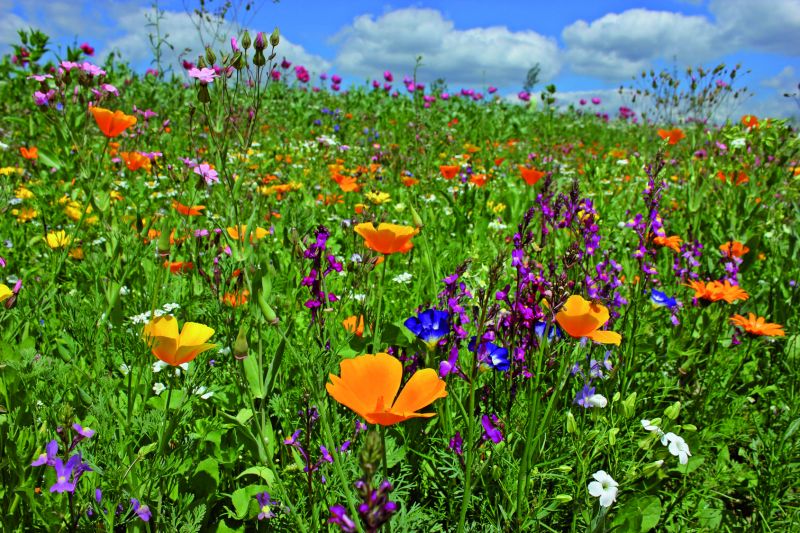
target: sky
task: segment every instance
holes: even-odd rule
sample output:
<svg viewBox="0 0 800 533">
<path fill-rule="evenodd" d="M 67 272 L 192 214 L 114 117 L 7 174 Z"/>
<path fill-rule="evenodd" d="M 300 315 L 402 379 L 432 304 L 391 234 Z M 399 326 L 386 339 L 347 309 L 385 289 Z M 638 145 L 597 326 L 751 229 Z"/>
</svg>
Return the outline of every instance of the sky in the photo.
<svg viewBox="0 0 800 533">
<path fill-rule="evenodd" d="M 800 100 L 782 97 L 784 93 L 800 93 L 800 0 L 672 0 L 650 1 L 615 0 L 539 1 L 434 0 L 385 2 L 360 0 L 344 1 L 301 0 L 255 1 L 248 10 L 244 1 L 234 0 L 220 28 L 226 42 L 217 42 L 218 49 L 230 47 L 226 40 L 241 28 L 269 33 L 277 26 L 283 36 L 277 54 L 316 73 L 340 74 L 350 85 L 381 77 L 384 70 L 392 70 L 396 81 L 413 72 L 417 57 L 423 56 L 416 77 L 426 84 L 443 77 L 452 92 L 464 87 L 484 90 L 490 85 L 500 87 L 500 94 L 513 98 L 522 87 L 528 69 L 538 63 L 541 69 L 539 88 L 554 82 L 560 103 L 576 102 L 581 98 L 601 97 L 607 110 L 627 103 L 616 90 L 632 84 L 632 77 L 648 69 L 684 69 L 690 66 L 742 65 L 742 75 L 737 78 L 737 87 L 746 86 L 755 96 L 730 109 L 730 115 L 752 113 L 761 116 L 787 117 L 800 115 Z M 155 33 L 154 3 L 161 12 L 158 29 L 173 49 L 165 48 L 164 62 L 180 72 L 179 57 L 195 60 L 202 49 L 196 16 L 191 15 L 199 0 L 0 0 L 0 51 L 7 52 L 18 28 L 35 27 L 51 35 L 54 51 L 86 41 L 95 48 L 98 62 L 114 51 L 143 71 L 153 59 L 149 35 Z M 205 0 L 212 11 L 223 3 L 219 0 Z"/>
</svg>

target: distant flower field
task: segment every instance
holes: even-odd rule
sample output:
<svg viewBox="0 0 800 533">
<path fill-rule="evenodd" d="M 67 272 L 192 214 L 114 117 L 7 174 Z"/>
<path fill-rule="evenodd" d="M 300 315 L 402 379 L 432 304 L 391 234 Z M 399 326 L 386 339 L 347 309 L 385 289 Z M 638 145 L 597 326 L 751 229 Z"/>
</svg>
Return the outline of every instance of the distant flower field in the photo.
<svg viewBox="0 0 800 533">
<path fill-rule="evenodd" d="M 0 272 L 0 521 L 3 531 L 791 531 L 800 529 L 800 387 L 798 327 L 800 136 L 787 121 L 748 115 L 717 124 L 695 115 L 666 123 L 624 106 L 615 117 L 596 112 L 600 98 L 560 109 L 555 86 L 502 99 L 495 88 L 458 90 L 385 71 L 362 86 L 345 87 L 339 75 L 319 77 L 283 58 L 277 33 L 239 36 L 174 72 L 137 73 L 117 57 L 94 65 L 88 43 L 54 59 L 44 35 L 31 32 L 0 65 L 0 180 Z M 711 77 L 708 86 L 721 95 L 729 83 Z"/>
</svg>

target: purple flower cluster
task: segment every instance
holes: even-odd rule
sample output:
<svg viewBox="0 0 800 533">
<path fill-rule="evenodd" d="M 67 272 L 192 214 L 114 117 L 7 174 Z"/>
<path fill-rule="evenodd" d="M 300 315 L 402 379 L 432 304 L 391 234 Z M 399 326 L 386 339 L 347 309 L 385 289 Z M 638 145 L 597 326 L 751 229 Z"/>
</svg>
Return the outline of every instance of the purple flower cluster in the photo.
<svg viewBox="0 0 800 533">
<path fill-rule="evenodd" d="M 698 240 L 694 239 L 691 243 L 688 242 L 681 244 L 680 253 L 675 255 L 673 265 L 673 274 L 683 282 L 700 279 L 697 269 L 701 266 L 699 260 L 702 255 L 703 246 Z"/>
<path fill-rule="evenodd" d="M 311 311 L 312 323 L 318 323 L 321 329 L 324 325 L 324 319 L 319 311 L 326 303 L 338 301 L 338 297 L 333 292 L 324 292 L 324 278 L 332 272 L 342 272 L 342 264 L 336 260 L 332 254 L 327 253 L 326 244 L 330 234 L 328 229 L 321 225 L 314 232 L 314 242 L 309 245 L 303 253 L 303 257 L 311 262 L 311 267 L 308 273 L 301 281 L 301 285 L 309 288 L 311 296 L 303 305 Z"/>
<path fill-rule="evenodd" d="M 363 480 L 358 480 L 354 485 L 362 501 L 357 507 L 364 529 L 367 533 L 377 533 L 390 518 L 392 514 L 397 511 L 397 503 L 388 499 L 392 488 L 391 482 L 384 480 L 376 489 Z M 344 506 L 336 504 L 328 508 L 331 514 L 327 523 L 338 525 L 343 532 L 348 533 L 356 531 L 356 524 L 348 515 Z"/>
<path fill-rule="evenodd" d="M 83 473 L 93 470 L 90 466 L 82 461 L 81 453 L 70 454 L 78 443 L 93 436 L 96 432 L 89 428 L 85 428 L 78 424 L 73 424 L 72 428 L 76 433 L 66 451 L 63 458 L 58 456 L 59 445 L 55 438 L 46 445 L 45 452 L 32 462 L 30 466 L 50 466 L 55 470 L 56 482 L 50 488 L 50 492 L 65 492 L 74 494 L 78 482 Z M 59 433 L 64 434 L 62 429 Z"/>
<path fill-rule="evenodd" d="M 647 215 L 638 214 L 625 226 L 633 228 L 639 239 L 638 246 L 632 256 L 637 259 L 644 274 L 645 284 L 651 280 L 657 281 L 658 273 L 654 265 L 657 249 L 650 245 L 652 241 L 651 236 L 666 236 L 659 212 L 659 205 L 661 196 L 667 185 L 665 181 L 655 182 L 665 164 L 660 153 L 655 162 L 645 167 L 648 178 L 648 184 L 643 193 Z"/>
</svg>

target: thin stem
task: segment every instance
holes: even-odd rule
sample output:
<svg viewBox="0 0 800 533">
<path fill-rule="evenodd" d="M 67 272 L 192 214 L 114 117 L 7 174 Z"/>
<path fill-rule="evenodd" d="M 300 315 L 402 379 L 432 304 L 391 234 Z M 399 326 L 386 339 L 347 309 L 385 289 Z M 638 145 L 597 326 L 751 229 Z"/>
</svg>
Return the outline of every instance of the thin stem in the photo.
<svg viewBox="0 0 800 533">
<path fill-rule="evenodd" d="M 377 311 L 375 319 L 375 329 L 373 339 L 373 352 L 376 352 L 380 350 L 381 333 L 380 328 L 380 322 L 383 298 L 383 289 L 389 255 L 383 255 L 384 259 L 380 283 L 378 289 L 378 294 Z"/>
</svg>

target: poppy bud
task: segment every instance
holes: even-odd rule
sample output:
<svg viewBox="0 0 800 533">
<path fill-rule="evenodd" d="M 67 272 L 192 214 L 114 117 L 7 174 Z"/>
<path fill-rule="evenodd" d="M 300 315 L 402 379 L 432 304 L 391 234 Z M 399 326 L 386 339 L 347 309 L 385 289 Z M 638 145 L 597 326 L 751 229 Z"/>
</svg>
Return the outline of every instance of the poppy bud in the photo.
<svg viewBox="0 0 800 533">
<path fill-rule="evenodd" d="M 240 327 L 237 337 L 233 345 L 233 353 L 234 357 L 238 360 L 244 360 L 248 355 L 249 348 L 244 327 Z"/>
<path fill-rule="evenodd" d="M 209 64 L 213 65 L 216 61 L 216 56 L 211 47 L 209 46 L 210 47 L 206 47 L 205 53 L 205 57 Z"/>
<path fill-rule="evenodd" d="M 410 207 L 410 209 L 414 226 L 420 229 L 424 227 L 424 224 L 420 216 L 412 204 Z"/>
<path fill-rule="evenodd" d="M 280 36 L 278 27 L 276 27 L 273 31 L 270 37 L 270 43 L 273 48 L 278 46 L 278 45 L 280 41 Z"/>
<path fill-rule="evenodd" d="M 257 52 L 260 51 L 264 52 L 263 51 L 266 47 L 265 39 L 264 36 L 263 32 L 258 32 L 255 40 L 254 47 Z"/>
<path fill-rule="evenodd" d="M 266 297 L 263 290 L 259 292 L 258 299 L 258 304 L 265 319 L 270 325 L 276 325 L 280 322 L 275 312 L 271 307 L 266 300 Z"/>
<path fill-rule="evenodd" d="M 162 230 L 157 243 L 157 250 L 158 256 L 164 259 L 169 258 L 170 252 L 170 230 L 166 225 Z"/>
<path fill-rule="evenodd" d="M 248 31 L 246 29 L 244 33 L 242 36 L 240 45 L 246 50 L 249 49 L 252 43 L 252 41 Z"/>
</svg>

